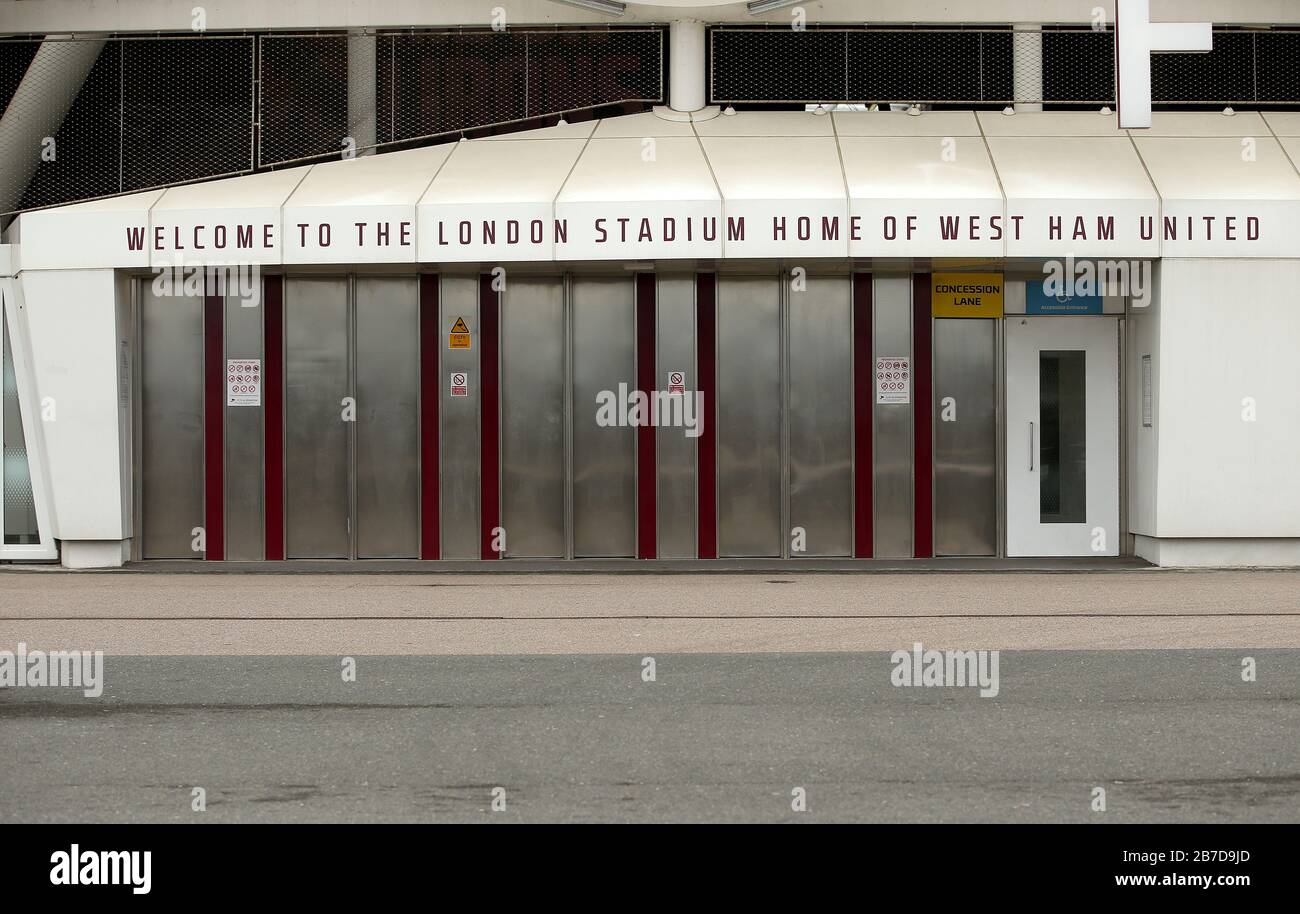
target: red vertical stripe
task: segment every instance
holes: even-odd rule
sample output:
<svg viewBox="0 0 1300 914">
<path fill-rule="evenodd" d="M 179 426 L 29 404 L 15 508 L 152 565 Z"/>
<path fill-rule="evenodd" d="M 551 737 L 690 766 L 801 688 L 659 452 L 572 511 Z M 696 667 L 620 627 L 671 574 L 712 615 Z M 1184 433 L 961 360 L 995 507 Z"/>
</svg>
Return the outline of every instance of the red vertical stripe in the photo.
<svg viewBox="0 0 1300 914">
<path fill-rule="evenodd" d="M 500 525 L 499 385 L 500 309 L 499 294 L 492 288 L 493 276 L 483 273 L 480 277 L 480 344 L 481 449 L 480 481 L 481 491 L 481 558 L 487 560 L 501 557 L 493 550 L 493 529 Z"/>
<path fill-rule="evenodd" d="M 205 560 L 224 560 L 224 431 L 225 389 L 226 385 L 224 351 L 224 297 L 209 290 L 204 301 L 204 453 L 205 497 L 204 530 L 206 546 Z"/>
<path fill-rule="evenodd" d="M 931 274 L 915 274 L 913 281 L 913 362 L 912 366 L 914 417 L 914 556 L 920 558 L 933 557 L 933 493 L 932 356 Z"/>
<path fill-rule="evenodd" d="M 647 424 L 637 427 L 637 515 L 638 537 L 637 556 L 641 559 L 657 558 L 657 484 L 656 427 Z M 656 381 L 656 276 L 652 273 L 637 273 L 636 278 L 636 346 L 637 388 L 648 397 L 653 393 Z"/>
<path fill-rule="evenodd" d="M 716 391 L 716 274 L 701 273 L 697 276 L 696 323 L 698 385 L 704 399 L 703 431 L 697 441 L 697 489 L 698 557 L 702 559 L 717 559 L 716 450 L 716 432 L 717 414 Z"/>
<path fill-rule="evenodd" d="M 873 431 L 874 381 L 872 342 L 873 319 L 872 304 L 872 275 L 865 273 L 855 273 L 853 277 L 853 338 L 852 345 L 854 405 L 854 555 L 858 558 L 871 558 L 874 547 L 873 508 Z"/>
<path fill-rule="evenodd" d="M 284 361 L 283 357 L 284 333 L 283 276 L 267 276 L 264 280 L 264 356 L 263 375 L 264 397 L 263 411 L 264 415 L 265 556 L 266 560 L 283 560 L 285 556 L 284 533 Z"/>
<path fill-rule="evenodd" d="M 440 471 L 439 448 L 440 367 L 439 278 L 437 274 L 421 274 L 419 281 L 420 362 L 421 506 L 421 559 L 435 560 L 440 558 Z"/>
</svg>

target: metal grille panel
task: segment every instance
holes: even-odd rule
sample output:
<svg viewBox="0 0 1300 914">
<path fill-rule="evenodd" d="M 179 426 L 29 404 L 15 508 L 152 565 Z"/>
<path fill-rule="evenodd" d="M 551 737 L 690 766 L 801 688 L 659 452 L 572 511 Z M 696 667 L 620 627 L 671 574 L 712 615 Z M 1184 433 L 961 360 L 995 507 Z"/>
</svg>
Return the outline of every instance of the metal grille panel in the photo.
<svg viewBox="0 0 1300 914">
<path fill-rule="evenodd" d="M 1055 102 L 1109 104 L 1114 102 L 1115 89 L 1114 66 L 1114 31 L 1096 31 L 1089 29 L 1052 29 L 1043 31 L 1043 102 Z"/>
<path fill-rule="evenodd" d="M 78 48 L 78 40 L 0 40 L 0 106 L 7 106 L 23 79 L 56 79 L 60 60 L 79 56 L 90 72 L 64 118 L 56 111 L 24 111 L 24 118 L 45 119 L 53 150 L 32 150 L 34 172 L 15 208 L 25 209 L 338 156 L 348 133 L 348 35 L 340 32 L 310 35 L 288 34 L 121 37 Z M 665 101 L 665 29 L 656 27 L 381 32 L 375 39 L 376 146 L 413 145 L 460 134 L 515 129 L 563 114 L 581 117 L 637 110 Z M 1018 55 L 1033 53 L 1032 45 L 1007 27 L 951 28 L 785 28 L 720 26 L 710 29 L 710 93 L 713 104 L 908 103 L 995 108 L 1013 103 L 1013 75 Z M 1300 108 L 1300 28 L 1223 28 L 1215 30 L 1215 51 L 1202 55 L 1157 55 L 1153 60 L 1153 100 L 1157 108 Z M 1048 107 L 1087 107 L 1114 103 L 1113 32 L 1051 25 L 1042 30 L 1043 99 Z"/>
<path fill-rule="evenodd" d="M 4 111 L 27 70 L 40 45 L 39 41 L 20 40 L 0 42 L 0 112 Z"/>
<path fill-rule="evenodd" d="M 109 38 L 98 51 L 75 40 L 43 42 L 49 53 L 48 66 L 34 72 L 32 63 L 43 43 L 29 39 L 0 40 L 0 109 L 6 106 L 24 78 L 57 79 L 61 52 L 90 51 L 89 74 L 66 113 L 35 111 L 24 116 L 46 118 L 56 154 L 37 164 L 15 211 L 339 156 L 349 132 L 347 33 L 300 35 L 279 34 Z M 665 101 L 663 28 L 410 32 L 375 36 L 376 122 L 375 145 L 415 143 L 465 132 L 523 124 L 539 118 L 618 106 L 635 111 Z"/>
<path fill-rule="evenodd" d="M 381 35 L 378 46 L 378 143 L 399 142 L 626 102 L 659 103 L 664 101 L 662 29 L 619 29 L 604 31 L 470 31 L 446 33 L 409 33 Z"/>
<path fill-rule="evenodd" d="M 474 126 L 526 119 L 526 35 L 519 33 L 485 33 L 418 34 L 381 36 L 377 53 L 379 74 L 377 139 L 383 143 L 441 134 Z"/>
<path fill-rule="evenodd" d="M 805 30 L 718 26 L 710 30 L 710 101 L 715 104 L 779 103 L 802 104 L 828 103 L 933 104 L 1000 107 L 1015 102 L 1013 76 L 1017 58 L 1035 51 L 1009 28 L 951 29 L 917 28 L 812 28 Z M 1207 54 L 1159 54 L 1152 60 L 1152 88 L 1155 107 L 1300 107 L 1300 29 L 1215 29 L 1215 49 Z M 1114 104 L 1114 31 L 1049 25 L 1042 30 L 1043 97 L 1018 99 L 1059 107 Z"/>
<path fill-rule="evenodd" d="M 1258 76 L 1256 87 L 1259 102 L 1290 103 L 1300 100 L 1300 31 L 1279 31 L 1261 32 L 1255 34 L 1255 52 Z"/>
<path fill-rule="evenodd" d="M 266 35 L 259 42 L 261 80 L 259 85 L 261 113 L 258 160 L 265 164 L 338 154 L 348 133 L 348 39 L 342 35 L 312 36 L 288 36 Z"/>
<path fill-rule="evenodd" d="M 848 33 L 818 30 L 795 31 L 791 30 L 760 32 L 716 29 L 711 32 L 712 76 L 711 93 L 715 101 L 769 101 L 848 98 L 847 80 L 850 69 L 846 64 Z"/>
<path fill-rule="evenodd" d="M 120 168 L 121 148 L 121 42 L 109 42 L 104 45 L 74 101 L 60 124 L 49 111 L 35 113 L 44 120 L 43 133 L 53 139 L 52 156 L 43 149 L 30 152 L 41 159 L 17 206 L 22 209 L 70 200 L 114 194 L 123 191 Z M 55 62 L 75 51 L 71 42 L 51 42 Z"/>
<path fill-rule="evenodd" d="M 249 37 L 127 41 L 122 43 L 121 142 L 122 190 L 133 190 L 246 170 L 251 166 L 252 151 L 254 38 Z"/>
<path fill-rule="evenodd" d="M 1012 36 L 1010 30 L 933 33 L 925 31 L 864 31 L 848 34 L 849 98 L 894 101 L 918 93 L 916 101 L 996 101 L 1010 96 L 1012 79 Z"/>
<path fill-rule="evenodd" d="M 143 189 L 219 175 L 247 172 L 252 169 L 253 79 L 253 37 L 232 38 L 113 39 L 106 42 L 62 122 L 51 112 L 48 135 L 54 138 L 53 155 L 43 156 L 20 201 L 22 209 Z M 64 47 L 71 51 L 75 42 L 47 42 L 57 52 Z"/>
<path fill-rule="evenodd" d="M 1185 102 L 1201 100 L 1220 100 L 1255 101 L 1254 35 L 1240 32 L 1215 32 L 1214 37 L 1214 51 L 1202 54 L 1157 54 L 1152 56 L 1152 101 Z"/>
<path fill-rule="evenodd" d="M 717 104 L 760 102 L 812 103 L 821 102 L 937 102 L 991 103 L 1010 98 L 1013 65 L 1011 32 L 1008 28 L 947 30 L 923 29 L 766 29 L 717 27 L 710 31 L 711 100 Z"/>
</svg>

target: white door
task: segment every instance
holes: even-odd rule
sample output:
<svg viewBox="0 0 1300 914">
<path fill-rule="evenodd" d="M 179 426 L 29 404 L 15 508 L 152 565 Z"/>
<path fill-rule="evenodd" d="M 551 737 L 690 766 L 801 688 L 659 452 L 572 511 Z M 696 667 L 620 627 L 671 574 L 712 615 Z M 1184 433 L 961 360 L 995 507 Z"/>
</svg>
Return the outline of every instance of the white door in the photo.
<svg viewBox="0 0 1300 914">
<path fill-rule="evenodd" d="M 1007 486 L 1007 555 L 1012 556 L 1058 556 L 1119 555 L 1119 453 L 1118 320 L 1111 317 L 1008 316 L 1006 320 L 1007 399 L 1006 446 Z"/>
<path fill-rule="evenodd" d="M 44 494 L 42 464 L 38 457 L 36 420 L 30 406 L 35 398 L 29 392 L 27 379 L 31 377 L 24 349 L 19 343 L 17 280 L 0 278 L 0 560 L 40 560 L 57 558 L 57 549 L 51 536 Z"/>
</svg>

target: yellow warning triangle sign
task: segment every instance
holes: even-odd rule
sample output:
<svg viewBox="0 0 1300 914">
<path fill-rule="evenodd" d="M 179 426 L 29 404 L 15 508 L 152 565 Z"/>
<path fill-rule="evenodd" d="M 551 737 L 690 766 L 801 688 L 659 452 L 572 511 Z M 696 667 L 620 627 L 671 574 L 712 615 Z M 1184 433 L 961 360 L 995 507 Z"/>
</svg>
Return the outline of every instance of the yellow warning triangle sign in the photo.
<svg viewBox="0 0 1300 914">
<path fill-rule="evenodd" d="M 469 330 L 462 317 L 458 317 L 454 326 L 451 331 L 453 333 L 469 333 Z"/>
</svg>

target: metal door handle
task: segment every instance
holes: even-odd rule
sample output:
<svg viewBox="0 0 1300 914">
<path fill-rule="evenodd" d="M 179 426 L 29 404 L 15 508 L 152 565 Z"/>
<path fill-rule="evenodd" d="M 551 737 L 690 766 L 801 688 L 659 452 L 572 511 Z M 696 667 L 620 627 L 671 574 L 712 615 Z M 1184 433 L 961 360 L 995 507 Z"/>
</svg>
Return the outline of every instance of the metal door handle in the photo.
<svg viewBox="0 0 1300 914">
<path fill-rule="evenodd" d="M 1034 467 L 1034 424 L 1031 420 L 1029 423 L 1029 471 L 1033 473 Z"/>
</svg>

